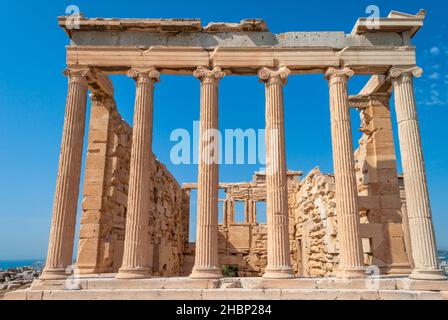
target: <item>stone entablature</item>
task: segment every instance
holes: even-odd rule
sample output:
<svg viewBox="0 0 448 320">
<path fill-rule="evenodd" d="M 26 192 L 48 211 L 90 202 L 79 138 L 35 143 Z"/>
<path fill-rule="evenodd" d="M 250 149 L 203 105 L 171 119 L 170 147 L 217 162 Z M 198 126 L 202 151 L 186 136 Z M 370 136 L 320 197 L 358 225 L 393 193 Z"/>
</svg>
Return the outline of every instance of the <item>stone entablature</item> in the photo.
<svg viewBox="0 0 448 320">
<path fill-rule="evenodd" d="M 366 30 L 366 19 L 359 19 L 352 33 L 336 32 L 291 32 L 276 34 L 269 32 L 265 22 L 259 19 L 246 19 L 238 23 L 211 23 L 203 28 L 199 19 L 116 19 L 80 18 L 80 29 L 72 29 L 65 24 L 72 21 L 66 17 L 59 17 L 59 23 L 69 35 L 71 42 L 67 49 L 67 65 L 91 65 L 105 72 L 126 74 L 127 70 L 136 66 L 158 68 L 162 73 L 189 74 L 199 66 L 221 66 L 227 74 L 256 74 L 261 67 L 273 68 L 283 65 L 288 67 L 292 73 L 324 73 L 328 67 L 347 66 L 359 73 L 374 74 L 383 74 L 393 65 L 407 65 L 412 66 L 416 64 L 415 51 L 411 39 L 422 25 L 425 15 L 421 12 L 416 15 L 402 15 L 393 12 L 386 18 L 382 18 L 379 28 Z"/>
</svg>

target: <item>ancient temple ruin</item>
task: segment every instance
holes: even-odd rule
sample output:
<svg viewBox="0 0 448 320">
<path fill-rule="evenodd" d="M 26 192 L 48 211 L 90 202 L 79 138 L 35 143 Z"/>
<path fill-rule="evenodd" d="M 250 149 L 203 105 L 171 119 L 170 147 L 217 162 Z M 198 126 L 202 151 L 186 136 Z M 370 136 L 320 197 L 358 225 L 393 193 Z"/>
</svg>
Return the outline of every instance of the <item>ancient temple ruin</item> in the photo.
<svg viewBox="0 0 448 320">
<path fill-rule="evenodd" d="M 425 20 L 424 10 L 414 15 L 393 11 L 374 26 L 367 18 L 359 18 L 351 32 L 294 32 L 272 34 L 263 20 L 247 19 L 237 23 L 210 23 L 204 27 L 199 19 L 127 19 L 81 18 L 78 28 L 69 28 L 67 17 L 59 17 L 59 24 L 69 36 L 70 43 L 66 48 L 67 58 L 68 94 L 47 260 L 44 272 L 30 292 L 41 290 L 39 298 L 45 298 L 45 291 L 69 276 L 67 268 L 72 262 L 74 240 L 79 242 L 75 270 L 89 289 L 99 285 L 98 279 L 108 278 L 109 287 L 133 288 L 137 280 L 142 284 L 155 277 L 182 277 L 181 288 L 209 288 L 200 279 L 222 279 L 222 266 L 232 267 L 239 277 L 262 277 L 265 288 L 291 288 L 292 284 L 320 277 L 337 279 L 362 279 L 367 276 L 366 269 L 375 266 L 381 275 L 409 275 L 411 279 L 440 280 L 446 279 L 438 265 L 412 79 L 421 76 L 423 70 L 416 65 L 416 49 L 411 41 Z M 260 106 L 260 112 L 266 112 L 266 147 L 267 171 L 254 173 L 252 182 L 219 183 L 218 164 L 207 161 L 206 145 L 212 143 L 206 130 L 217 128 L 218 86 L 222 76 L 258 75 L 266 94 L 266 106 Z M 153 94 L 162 73 L 197 77 L 200 88 L 200 132 L 198 182 L 180 184 L 152 152 L 153 110 Z M 283 90 L 288 78 L 309 73 L 322 73 L 329 85 L 331 120 L 334 173 L 322 173 L 318 167 L 307 173 L 286 170 Z M 110 74 L 124 74 L 135 80 L 136 87 L 133 129 L 122 119 L 116 106 Z M 88 138 L 79 239 L 74 238 L 88 92 L 91 104 Z M 190 192 L 193 188 L 198 191 L 196 243 L 190 243 Z M 357 151 L 353 147 L 349 108 L 359 110 L 362 135 Z M 349 97 L 347 87 L 351 77 L 367 74 L 372 76 L 358 95 Z M 235 205 L 238 201 L 244 204 L 244 221 L 235 221 Z M 403 175 L 398 175 L 395 151 L 396 143 L 401 149 Z M 398 123 L 399 141 L 393 141 L 392 122 Z M 260 221 L 258 216 L 260 203 L 264 204 L 266 221 Z M 222 221 L 218 220 L 218 202 L 222 205 Z M 391 119 L 390 108 L 396 108 L 397 119 Z M 219 189 L 225 190 L 226 198 L 219 199 Z M 391 94 L 395 94 L 395 105 L 390 105 Z"/>
</svg>

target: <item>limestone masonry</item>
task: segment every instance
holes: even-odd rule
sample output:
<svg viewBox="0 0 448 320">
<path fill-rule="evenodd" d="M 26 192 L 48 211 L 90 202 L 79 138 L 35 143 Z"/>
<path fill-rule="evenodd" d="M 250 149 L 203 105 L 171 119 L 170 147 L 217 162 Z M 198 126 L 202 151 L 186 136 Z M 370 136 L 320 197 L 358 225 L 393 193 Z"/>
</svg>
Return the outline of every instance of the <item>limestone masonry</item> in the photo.
<svg viewBox="0 0 448 320">
<path fill-rule="evenodd" d="M 132 128 L 120 117 L 113 99 L 97 100 L 92 96 L 92 102 L 86 164 L 86 178 L 84 185 L 80 234 L 77 263 L 79 273 L 106 273 L 117 272 L 121 265 L 124 247 L 126 217 L 128 202 L 129 179 L 132 137 Z M 151 155 L 151 172 L 148 176 L 153 187 L 147 194 L 152 203 L 147 213 L 148 219 L 148 247 L 151 272 L 155 275 L 172 275 L 181 273 L 183 262 L 183 248 L 188 239 L 184 239 L 182 216 L 183 197 L 188 197 L 165 167 Z"/>
<path fill-rule="evenodd" d="M 360 18 L 349 35 L 339 32 L 293 32 L 273 34 L 262 19 L 246 19 L 238 23 L 210 23 L 204 27 L 199 19 L 110 19 L 81 17 L 79 28 L 70 28 L 68 17 L 59 17 L 59 24 L 71 39 L 66 48 L 67 58 L 68 93 L 47 260 L 42 274 L 29 290 L 13 292 L 5 298 L 38 299 L 155 299 L 313 299 L 405 299 L 448 298 L 448 282 L 438 263 L 412 79 L 421 76 L 423 70 L 416 65 L 416 49 L 411 40 L 424 23 L 425 11 L 413 15 L 393 11 L 373 27 L 367 18 Z M 220 78 L 233 75 L 257 75 L 266 96 L 266 172 L 255 172 L 252 181 L 219 183 L 219 169 L 212 146 L 218 142 L 210 136 L 210 129 L 218 129 L 218 101 Z M 200 94 L 200 128 L 198 181 L 180 184 L 152 152 L 154 95 L 162 73 L 197 77 Z M 306 73 L 321 73 L 328 83 L 334 173 L 323 173 L 317 166 L 306 174 L 286 169 L 283 89 L 288 79 Z M 134 127 L 130 127 L 119 115 L 109 74 L 127 75 L 135 81 Z M 88 138 L 78 250 L 75 268 L 71 268 L 80 180 L 84 129 L 88 125 Z M 360 93 L 349 98 L 347 89 L 352 77 L 367 74 L 372 76 Z M 359 111 L 359 129 L 362 133 L 357 151 L 353 148 L 350 107 Z M 190 220 L 190 193 L 197 189 L 197 216 Z M 396 144 L 401 150 L 403 175 L 398 175 L 395 151 Z M 90 124 L 86 124 L 86 103 L 89 91 L 91 104 Z M 196 223 L 196 243 L 190 242 L 190 221 Z M 392 125 L 398 123 L 398 141 L 394 141 Z M 396 110 L 397 119 L 391 119 L 391 108 Z M 70 290 L 74 278 L 77 290 Z M 395 105 L 389 104 L 394 93 Z M 222 189 L 226 197 L 219 198 Z"/>
</svg>

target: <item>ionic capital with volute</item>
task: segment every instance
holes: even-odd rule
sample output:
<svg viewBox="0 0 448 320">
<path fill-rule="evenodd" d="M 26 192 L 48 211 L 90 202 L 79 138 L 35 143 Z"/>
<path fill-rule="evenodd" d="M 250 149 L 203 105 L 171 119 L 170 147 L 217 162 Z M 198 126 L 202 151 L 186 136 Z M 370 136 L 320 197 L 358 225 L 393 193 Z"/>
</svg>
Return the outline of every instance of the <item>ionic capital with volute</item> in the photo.
<svg viewBox="0 0 448 320">
<path fill-rule="evenodd" d="M 216 66 L 212 69 L 207 68 L 202 66 L 199 66 L 193 73 L 193 74 L 196 78 L 202 82 L 214 82 L 214 81 L 222 79 L 225 75 L 225 73 L 223 72 L 221 67 L 217 66 Z"/>
<path fill-rule="evenodd" d="M 157 69 L 153 68 L 133 68 L 128 71 L 128 76 L 134 79 L 137 83 L 144 82 L 154 81 L 155 82 L 159 82 L 160 78 L 160 73 Z"/>
<path fill-rule="evenodd" d="M 330 67 L 332 68 L 328 68 L 325 74 L 325 78 L 329 81 L 329 85 L 331 85 L 338 82 L 346 81 L 356 73 L 351 69 L 347 67 L 340 68 L 336 68 Z"/>
<path fill-rule="evenodd" d="M 407 82 L 411 81 L 413 77 L 420 78 L 423 74 L 423 69 L 417 66 L 409 67 L 400 67 L 394 66 L 389 70 L 389 74 L 391 78 L 393 84 L 400 82 Z"/>
<path fill-rule="evenodd" d="M 63 72 L 63 74 L 69 78 L 69 82 L 77 82 L 85 84 L 89 83 L 88 82 L 88 78 L 92 78 L 93 74 L 92 70 L 88 67 L 80 67 L 75 66 L 71 67 L 67 67 Z"/>
<path fill-rule="evenodd" d="M 287 67 L 283 66 L 280 67 L 276 69 L 274 69 L 263 67 L 258 71 L 258 75 L 260 79 L 260 81 L 264 82 L 267 84 L 274 84 L 279 83 L 283 85 L 286 84 L 288 76 L 290 75 L 291 71 Z"/>
</svg>

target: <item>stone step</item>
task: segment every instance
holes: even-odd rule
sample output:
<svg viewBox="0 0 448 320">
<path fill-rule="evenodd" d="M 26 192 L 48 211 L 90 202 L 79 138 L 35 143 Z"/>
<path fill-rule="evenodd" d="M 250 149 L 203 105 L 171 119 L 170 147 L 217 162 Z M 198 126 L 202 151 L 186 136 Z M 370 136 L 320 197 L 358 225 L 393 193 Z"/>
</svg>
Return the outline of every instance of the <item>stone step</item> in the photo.
<svg viewBox="0 0 448 320">
<path fill-rule="evenodd" d="M 342 289 L 248 289 L 236 288 L 226 289 L 220 288 L 218 289 L 101 289 L 77 290 L 19 290 L 6 294 L 2 299 L 35 300 L 152 300 L 439 300 L 448 299 L 448 295 L 446 293 L 428 291 L 394 290 L 364 290 Z"/>
<path fill-rule="evenodd" d="M 336 289 L 371 290 L 393 290 L 397 289 L 411 291 L 415 290 L 420 291 L 448 291 L 448 281 L 434 281 L 412 280 L 406 277 L 354 279 L 316 278 L 277 279 L 253 278 L 224 278 L 215 280 L 199 279 L 191 279 L 187 277 L 150 278 L 146 279 L 131 280 L 127 279 L 116 279 L 110 276 L 70 278 L 66 280 L 60 280 L 46 281 L 36 280 L 32 286 L 32 290 L 54 290 L 73 289 L 96 290 L 135 289 L 213 289 L 222 288 L 265 289 Z"/>
</svg>

